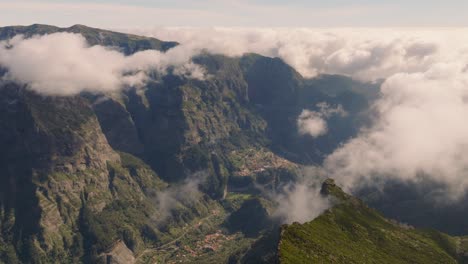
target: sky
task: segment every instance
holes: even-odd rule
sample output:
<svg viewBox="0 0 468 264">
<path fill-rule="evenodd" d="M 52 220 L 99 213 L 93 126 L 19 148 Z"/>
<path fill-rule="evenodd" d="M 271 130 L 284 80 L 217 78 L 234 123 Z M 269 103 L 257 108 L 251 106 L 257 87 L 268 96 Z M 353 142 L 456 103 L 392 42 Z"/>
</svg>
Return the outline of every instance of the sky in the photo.
<svg viewBox="0 0 468 264">
<path fill-rule="evenodd" d="M 415 0 L 411 1 L 395 0 L 391 1 L 383 0 L 330 0 L 326 1 L 306 0 L 197 0 L 119 0 L 113 1 L 107 0 L 89 1 L 63 0 L 65 1 L 51 0 L 40 1 L 36 0 L 0 0 L 0 26 L 13 25 L 27 25 L 37 23 L 61 26 L 68 26 L 79 24 L 105 28 L 130 28 L 164 26 L 181 26 L 204 27 L 220 26 L 237 27 L 463 27 L 468 26 L 468 17 L 466 13 L 468 9 L 468 1 L 464 0 Z"/>
</svg>

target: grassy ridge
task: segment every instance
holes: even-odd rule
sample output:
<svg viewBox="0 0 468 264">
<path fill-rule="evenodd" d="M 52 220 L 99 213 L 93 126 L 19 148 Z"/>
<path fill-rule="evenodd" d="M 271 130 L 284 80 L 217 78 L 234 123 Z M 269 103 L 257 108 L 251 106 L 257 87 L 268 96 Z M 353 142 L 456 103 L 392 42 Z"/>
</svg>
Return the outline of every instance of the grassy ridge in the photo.
<svg viewBox="0 0 468 264">
<path fill-rule="evenodd" d="M 337 200 L 338 204 L 314 220 L 304 224 L 295 223 L 282 228 L 281 239 L 279 245 L 279 255 L 280 263 L 452 263 L 463 262 L 459 255 L 463 243 L 460 243 L 460 238 L 450 236 L 436 231 L 420 230 L 391 221 L 386 219 L 376 211 L 368 207 L 360 201 L 345 194 L 331 182 L 328 183 L 325 193 Z"/>
</svg>

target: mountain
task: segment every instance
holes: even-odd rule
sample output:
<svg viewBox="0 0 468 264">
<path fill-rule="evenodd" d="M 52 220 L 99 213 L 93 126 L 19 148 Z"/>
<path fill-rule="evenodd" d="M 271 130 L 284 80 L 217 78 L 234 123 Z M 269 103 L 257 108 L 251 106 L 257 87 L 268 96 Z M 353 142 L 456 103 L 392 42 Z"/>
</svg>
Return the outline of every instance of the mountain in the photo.
<svg viewBox="0 0 468 264">
<path fill-rule="evenodd" d="M 446 234 L 433 230 L 416 229 L 410 226 L 386 219 L 380 213 L 370 208 L 361 201 L 345 193 L 331 180 L 327 180 L 322 187 L 322 194 L 331 198 L 335 205 L 314 220 L 304 224 L 295 223 L 282 227 L 278 251 L 280 263 L 420 263 L 467 263 L 466 254 L 468 250 L 466 237 L 452 237 Z"/>
<path fill-rule="evenodd" d="M 169 73 L 165 75 L 153 74 L 143 88 L 130 88 L 110 93 L 83 93 L 73 96 L 44 96 L 30 90 L 27 85 L 0 79 L 0 247 L 0 263 L 163 263 L 174 262 L 197 263 L 255 263 L 276 261 L 280 223 L 274 213 L 278 205 L 275 195 L 301 178 L 304 166 L 317 165 L 338 146 L 358 133 L 360 128 L 368 123 L 370 106 L 379 96 L 379 83 L 363 83 L 344 76 L 323 75 L 307 80 L 281 59 L 252 54 L 235 57 L 202 53 L 191 60 L 203 67 L 210 77 L 203 80 L 193 79 Z M 338 212 L 343 221 L 329 229 L 321 229 L 325 238 L 329 232 L 351 245 L 338 231 L 354 225 L 355 213 L 360 212 L 371 215 L 375 222 L 363 218 L 363 228 L 376 224 L 401 236 L 414 237 L 416 245 L 426 242 L 430 244 L 420 252 L 434 252 L 443 260 L 455 260 L 458 256 L 451 245 L 462 240 L 438 233 L 402 230 L 354 198 L 342 194 L 343 201 L 317 219 L 328 219 Z M 6 40 L 18 34 L 28 37 L 59 32 L 71 32 L 84 35 L 89 44 L 115 47 L 128 55 L 147 49 L 166 51 L 175 47 L 178 43 L 96 29 L 78 25 L 66 28 L 43 25 L 0 27 L 0 40 Z M 324 106 L 340 109 L 347 114 L 328 117 L 328 133 L 319 137 L 300 134 L 297 125 L 298 116 L 305 110 L 320 112 Z M 309 225 L 293 225 L 283 228 L 281 243 L 286 245 L 300 235 L 293 232 Z M 280 248 L 280 259 L 289 254 Z M 448 241 L 447 248 L 440 241 Z"/>
<path fill-rule="evenodd" d="M 0 28 L 0 40 L 6 40 L 18 35 L 22 35 L 27 38 L 37 35 L 43 35 L 64 32 L 80 34 L 85 38 L 90 45 L 99 45 L 117 47 L 126 55 L 132 54 L 139 51 L 154 49 L 155 50 L 166 51 L 178 45 L 178 42 L 171 42 L 161 41 L 157 39 L 138 36 L 93 28 L 82 25 L 75 25 L 67 28 L 63 28 L 47 25 L 36 24 L 29 26 L 9 26 Z"/>
</svg>

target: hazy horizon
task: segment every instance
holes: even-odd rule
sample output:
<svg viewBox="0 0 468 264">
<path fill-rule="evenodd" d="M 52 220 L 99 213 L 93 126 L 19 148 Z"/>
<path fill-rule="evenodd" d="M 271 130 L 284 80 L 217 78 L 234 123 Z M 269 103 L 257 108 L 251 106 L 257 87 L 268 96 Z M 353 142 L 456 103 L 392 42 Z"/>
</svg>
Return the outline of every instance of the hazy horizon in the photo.
<svg viewBox="0 0 468 264">
<path fill-rule="evenodd" d="M 246 1 L 242 0 L 228 1 L 201 0 L 151 1 L 147 0 L 131 1 L 127 0 L 113 1 L 104 0 L 98 1 L 77 1 L 73 0 L 57 1 L 52 0 L 46 1 L 27 0 L 10 1 L 0 0 L 0 25 L 24 25 L 37 23 L 64 26 L 76 24 L 85 24 L 96 27 L 112 28 L 131 27 L 176 26 L 200 26 L 204 27 L 221 26 L 262 27 L 438 27 L 468 27 L 468 18 L 464 11 L 468 9 L 468 3 L 464 1 L 453 0 L 449 1 L 413 1 L 409 2 L 397 1 L 370 1 L 366 0 L 352 1 L 335 0 L 326 2 L 297 0 L 291 1 Z"/>
</svg>

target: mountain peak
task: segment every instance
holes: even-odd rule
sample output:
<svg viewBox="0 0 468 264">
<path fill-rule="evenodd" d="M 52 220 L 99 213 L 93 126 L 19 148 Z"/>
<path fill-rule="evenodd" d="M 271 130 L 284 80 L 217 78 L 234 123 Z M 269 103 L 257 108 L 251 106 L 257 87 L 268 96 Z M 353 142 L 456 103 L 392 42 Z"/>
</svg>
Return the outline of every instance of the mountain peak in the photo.
<svg viewBox="0 0 468 264">
<path fill-rule="evenodd" d="M 24 35 L 26 38 L 37 35 L 46 35 L 61 32 L 65 32 L 81 34 L 87 41 L 90 46 L 97 45 L 117 47 L 127 56 L 139 51 L 152 50 L 166 51 L 178 45 L 178 42 L 164 41 L 154 38 L 105 30 L 91 27 L 80 24 L 76 24 L 67 28 L 62 28 L 54 26 L 41 24 L 34 24 L 29 26 L 14 26 L 0 27 L 0 40 L 4 40 L 9 39 L 17 35 Z"/>
<path fill-rule="evenodd" d="M 80 24 L 76 24 L 74 25 L 68 28 L 71 28 L 69 29 L 76 28 L 90 28 L 90 27 Z"/>
<path fill-rule="evenodd" d="M 414 229 L 387 219 L 375 210 L 369 207 L 357 198 L 345 193 L 341 188 L 337 186 L 333 179 L 326 179 L 322 185 L 321 194 L 339 201 L 334 206 L 313 220 L 303 224 L 295 224 L 284 226 L 281 231 L 278 249 L 279 263 L 366 263 L 370 260 L 379 263 L 465 263 L 464 255 L 466 248 L 463 238 L 450 236 L 440 232 L 421 229 Z"/>
<path fill-rule="evenodd" d="M 335 182 L 334 179 L 328 178 L 322 184 L 321 190 L 321 194 L 325 195 L 329 195 L 333 189 L 340 188 L 338 187 L 337 187 Z"/>
<path fill-rule="evenodd" d="M 320 191 L 321 195 L 326 196 L 331 196 L 343 202 L 352 199 L 353 197 L 346 193 L 335 183 L 334 179 L 328 178 L 322 184 L 321 190 Z"/>
</svg>

